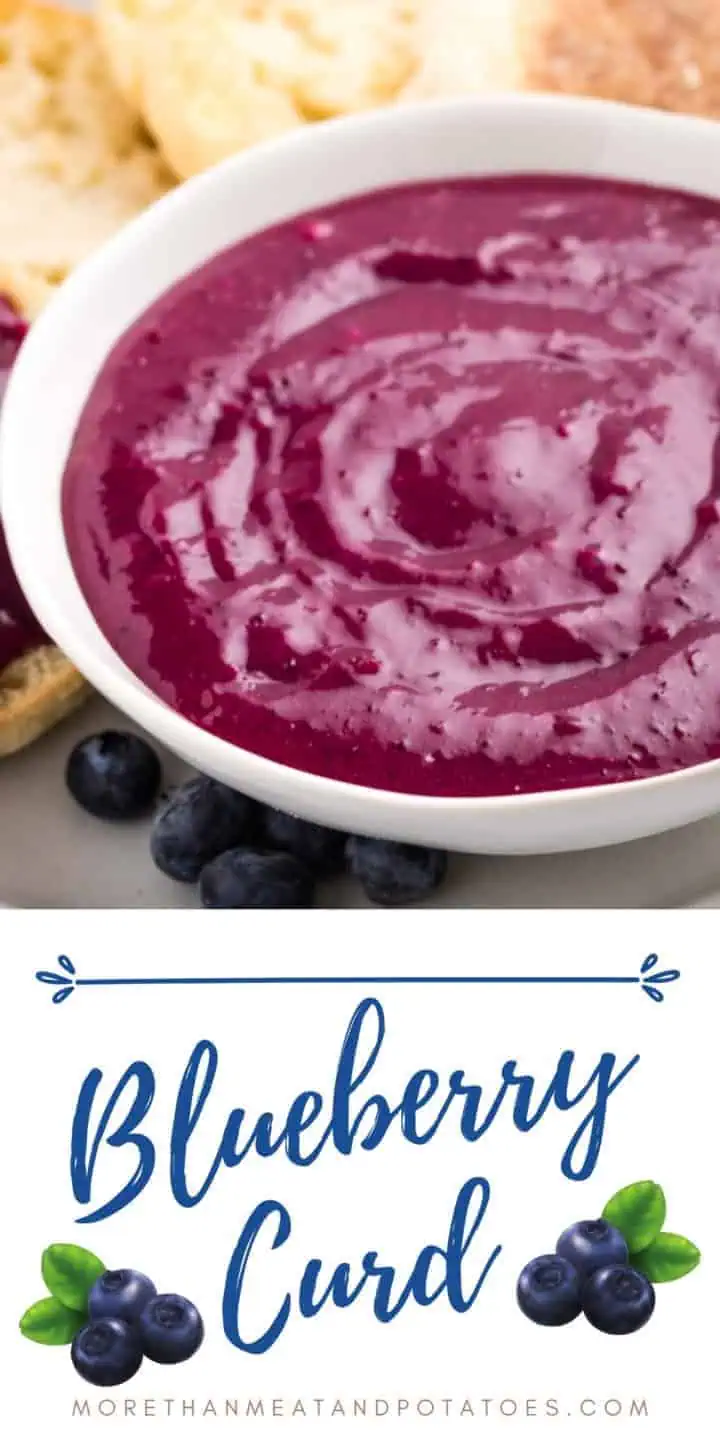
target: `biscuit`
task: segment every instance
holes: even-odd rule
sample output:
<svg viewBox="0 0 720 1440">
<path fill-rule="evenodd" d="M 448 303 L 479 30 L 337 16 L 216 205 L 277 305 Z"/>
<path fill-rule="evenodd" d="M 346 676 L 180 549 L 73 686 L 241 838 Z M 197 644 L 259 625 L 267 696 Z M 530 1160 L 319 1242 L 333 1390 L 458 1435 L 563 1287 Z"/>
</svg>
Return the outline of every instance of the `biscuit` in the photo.
<svg viewBox="0 0 720 1440">
<path fill-rule="evenodd" d="M 34 318 L 78 261 L 170 186 L 172 178 L 140 122 L 112 87 L 91 16 L 29 0 L 0 0 L 0 290 L 29 318 Z M 48 643 L 34 648 L 0 669 L 0 758 L 21 749 L 77 707 L 90 692 L 89 686 L 58 648 Z"/>
<path fill-rule="evenodd" d="M 112 87 L 91 17 L 50 5 L 26 3 L 21 0 L 0 0 L 0 280 L 32 318 L 58 283 L 76 263 L 170 186 L 171 177 L 141 123 Z"/>
<path fill-rule="evenodd" d="M 470 0 L 99 0 L 99 23 L 113 73 L 126 98 L 144 118 L 176 173 L 184 178 L 253 143 L 316 120 L 401 101 L 513 89 L 585 94 L 707 115 L 720 115 L 720 4 L 715 0 Z"/>
<path fill-rule="evenodd" d="M 98 16 L 112 72 L 128 101 L 139 110 L 175 172 L 184 178 L 249 145 L 314 121 L 373 108 L 396 100 L 417 69 L 417 19 L 428 0 L 262 0 L 100 0 Z"/>
</svg>

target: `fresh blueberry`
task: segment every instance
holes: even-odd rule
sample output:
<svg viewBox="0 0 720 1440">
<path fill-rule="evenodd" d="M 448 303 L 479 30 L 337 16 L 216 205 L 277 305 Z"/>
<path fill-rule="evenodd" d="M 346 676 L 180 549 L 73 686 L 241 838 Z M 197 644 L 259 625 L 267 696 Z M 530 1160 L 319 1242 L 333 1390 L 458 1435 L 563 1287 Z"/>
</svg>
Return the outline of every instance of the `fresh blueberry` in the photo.
<svg viewBox="0 0 720 1440">
<path fill-rule="evenodd" d="M 266 806 L 262 814 L 262 826 L 263 838 L 269 847 L 293 855 L 300 860 L 317 876 L 330 876 L 338 873 L 343 869 L 346 837 L 342 832 L 322 826 Z"/>
<path fill-rule="evenodd" d="M 424 848 L 411 845 L 354 836 L 347 841 L 347 858 L 351 872 L 360 882 L 368 898 L 375 904 L 386 906 L 405 906 L 426 898 L 440 886 L 447 873 L 447 854 L 441 850 Z"/>
<path fill-rule="evenodd" d="M 145 814 L 153 805 L 161 784 L 161 768 L 159 759 L 148 743 L 140 737 L 130 733 L 109 730 L 86 738 L 77 744 L 71 752 L 66 769 L 66 782 L 70 793 L 79 805 L 93 816 L 107 820 L 131 820 Z"/>
<path fill-rule="evenodd" d="M 254 803 L 247 797 L 208 777 L 199 776 L 176 788 L 155 816 L 151 838 L 151 855 L 157 867 L 171 878 L 187 883 L 196 883 L 204 866 L 221 854 L 248 841 L 253 831 L 256 809 Z"/>
<path fill-rule="evenodd" d="M 137 1329 L 123 1320 L 115 1318 L 93 1320 L 75 1335 L 71 1348 L 71 1360 L 78 1374 L 89 1383 L 99 1386 L 107 1387 L 125 1383 L 137 1373 L 143 1359 L 143 1350 Z"/>
<path fill-rule="evenodd" d="M 89 1294 L 88 1303 L 90 1319 L 117 1318 L 130 1322 L 136 1320 L 147 1303 L 156 1293 L 156 1287 L 148 1277 L 140 1272 L 130 1269 L 105 1271 L 96 1281 Z"/>
<path fill-rule="evenodd" d="M 628 1265 L 615 1265 L 595 1271 L 586 1282 L 583 1290 L 582 1303 L 585 1316 L 595 1328 L 612 1335 L 623 1335 L 635 1332 L 647 1323 L 655 1308 L 655 1290 L 650 1281 Z"/>
<path fill-rule="evenodd" d="M 602 1219 L 580 1222 L 566 1229 L 559 1238 L 556 1248 L 558 1254 L 568 1260 L 583 1278 L 590 1276 L 595 1270 L 609 1266 L 627 1264 L 629 1257 L 628 1247 L 620 1231 Z"/>
<path fill-rule="evenodd" d="M 200 879 L 200 893 L 202 904 L 207 908 L 232 909 L 255 909 L 310 908 L 314 902 L 315 878 L 302 862 L 292 855 L 275 852 L 247 849 L 234 849 L 219 856 L 203 869 Z"/>
<path fill-rule="evenodd" d="M 161 1364 L 176 1364 L 188 1359 L 200 1348 L 204 1335 L 203 1323 L 197 1308 L 185 1298 L 172 1294 L 156 1295 L 150 1300 L 139 1319 L 138 1330 L 142 1350 L 149 1359 Z"/>
<path fill-rule="evenodd" d="M 562 1326 L 574 1320 L 581 1313 L 581 1279 L 571 1263 L 559 1255 L 544 1255 L 529 1262 L 522 1271 L 517 1284 L 517 1298 L 520 1309 L 528 1318 L 538 1324 L 546 1326 Z"/>
</svg>

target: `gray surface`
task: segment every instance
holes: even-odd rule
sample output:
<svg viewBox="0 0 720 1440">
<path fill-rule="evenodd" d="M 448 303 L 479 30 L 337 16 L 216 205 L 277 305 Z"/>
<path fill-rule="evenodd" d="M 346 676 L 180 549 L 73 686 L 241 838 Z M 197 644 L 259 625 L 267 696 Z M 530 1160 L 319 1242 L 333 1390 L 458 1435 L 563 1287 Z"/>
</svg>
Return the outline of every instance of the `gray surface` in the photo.
<svg viewBox="0 0 720 1440">
<path fill-rule="evenodd" d="M 197 905 L 195 890 L 174 884 L 154 870 L 148 854 L 146 823 L 117 828 L 91 819 L 74 805 L 64 788 L 64 764 L 74 739 L 110 723 L 127 724 L 98 700 L 73 719 L 18 757 L 0 763 L 0 902 L 23 907 L 170 908 Z M 639 907 L 720 906 L 720 817 L 649 841 L 570 855 L 515 859 L 455 857 L 448 882 L 437 902 L 444 907 Z M 355 886 L 343 880 L 325 888 L 320 902 L 336 908 L 362 902 Z M 166 756 L 166 781 L 171 783 L 183 773 L 177 763 Z"/>
</svg>

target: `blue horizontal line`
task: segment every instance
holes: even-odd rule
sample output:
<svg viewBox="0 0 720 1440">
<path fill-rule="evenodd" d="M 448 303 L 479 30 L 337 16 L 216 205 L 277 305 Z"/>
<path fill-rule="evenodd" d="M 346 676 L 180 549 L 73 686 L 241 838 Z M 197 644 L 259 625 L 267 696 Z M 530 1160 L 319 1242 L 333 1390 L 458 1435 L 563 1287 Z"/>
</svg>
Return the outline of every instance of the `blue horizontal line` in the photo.
<svg viewBox="0 0 720 1440">
<path fill-rule="evenodd" d="M 75 979 L 76 987 L 99 986 L 128 986 L 269 985 L 471 985 L 638 985 L 641 977 L 627 976 L 392 976 L 363 975 L 359 976 L 277 976 L 220 977 L 118 978 Z"/>
</svg>

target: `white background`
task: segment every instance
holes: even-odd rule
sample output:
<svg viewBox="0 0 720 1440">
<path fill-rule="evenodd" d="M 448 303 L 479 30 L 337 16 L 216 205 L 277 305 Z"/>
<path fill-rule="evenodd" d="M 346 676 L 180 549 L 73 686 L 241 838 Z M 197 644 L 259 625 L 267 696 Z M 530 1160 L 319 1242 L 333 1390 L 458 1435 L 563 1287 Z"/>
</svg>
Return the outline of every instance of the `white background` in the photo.
<svg viewBox="0 0 720 1440">
<path fill-rule="evenodd" d="M 717 1089 L 718 925 L 711 914 L 396 913 L 4 915 L 3 1068 L 3 1410 L 14 1440 L 39 1433 L 97 1435 L 111 1425 L 158 1426 L 171 1437 L 205 1425 L 240 1425 L 251 1434 L 465 1434 L 676 1435 L 681 1425 L 696 1440 L 717 1434 L 714 1364 L 717 1360 L 718 1210 Z M 430 1065 L 444 1075 L 460 1067 L 495 1095 L 503 1060 L 514 1058 L 546 1087 L 563 1048 L 578 1051 L 578 1076 L 587 1079 L 604 1049 L 642 1062 L 611 1098 L 600 1164 L 587 1184 L 572 1184 L 559 1171 L 562 1153 L 584 1110 L 550 1114 L 530 1135 L 517 1134 L 505 1112 L 482 1141 L 468 1146 L 449 1119 L 426 1150 L 389 1135 L 379 1150 L 345 1159 L 328 1150 L 310 1170 L 297 1170 L 281 1155 L 220 1173 L 206 1201 L 188 1212 L 174 1204 L 166 1181 L 169 1125 L 179 1078 L 196 1041 L 211 1038 L 220 1049 L 220 1073 L 194 1149 L 198 1174 L 217 1146 L 228 1110 L 243 1105 L 253 1119 L 266 1107 L 283 1115 L 296 1092 L 307 1087 L 330 1093 L 342 1037 L 355 1004 L 368 992 L 382 998 L 389 1033 L 366 1093 L 379 1089 L 397 1103 L 412 1070 Z M 374 1321 L 367 1292 L 351 1309 L 291 1320 L 281 1340 L 262 1358 L 234 1351 L 222 1333 L 220 1306 L 226 1267 L 244 1221 L 259 1199 L 280 1199 L 292 1213 L 293 1235 L 284 1248 L 255 1262 L 248 1303 L 259 1326 L 298 1284 L 303 1263 L 316 1254 L 332 1265 L 375 1249 L 406 1278 L 422 1244 L 443 1243 L 457 1190 L 474 1173 L 491 1179 L 493 1201 L 472 1250 L 480 1266 L 497 1242 L 504 1248 L 473 1311 L 458 1317 L 442 1299 L 425 1312 L 411 1305 L 388 1327 Z M 701 1269 L 681 1282 L 660 1288 L 653 1321 L 634 1337 L 608 1338 L 581 1321 L 563 1330 L 542 1330 L 523 1319 L 514 1301 L 514 1280 L 527 1259 L 550 1248 L 567 1223 L 597 1214 L 615 1188 L 646 1177 L 658 1180 L 668 1192 L 668 1227 L 690 1236 L 704 1251 Z M 76 1378 L 66 1350 L 34 1346 L 17 1333 L 19 1315 L 44 1292 L 38 1267 L 43 1247 L 57 1241 L 84 1243 L 112 1267 L 133 1266 L 197 1301 L 206 1321 L 207 1341 L 193 1362 L 170 1370 L 147 1365 L 127 1387 L 103 1393 Z M 156 1174 L 141 1199 L 106 1223 L 80 1227 L 69 1183 L 69 1130 L 79 1084 L 94 1064 L 114 1084 L 128 1063 L 142 1057 L 154 1067 L 159 1088 L 147 1127 L 159 1150 Z M 81 975 L 177 974 L 634 973 L 651 949 L 684 972 L 659 1006 L 632 987 L 567 988 L 350 986 L 216 989 L 83 989 L 59 1008 L 32 976 L 66 950 Z M 367 1420 L 267 1418 L 273 1402 L 332 1401 L 452 1398 L 452 1415 Z M 73 1398 L 156 1399 L 156 1418 L 70 1418 Z M 649 1418 L 579 1418 L 580 1400 L 648 1401 Z M 264 1399 L 265 1420 L 198 1419 L 207 1399 L 221 1411 L 225 1398 Z M 160 1418 L 166 1397 L 195 1401 L 196 1416 Z M 561 1402 L 558 1420 L 523 1417 L 526 1400 L 541 1410 L 549 1396 Z M 122 1173 L 128 1157 L 116 1154 L 117 1172 L 99 1161 L 97 1195 Z M 520 1417 L 500 1416 L 502 1399 L 517 1401 Z M 477 1418 L 458 1417 L 467 1397 Z"/>
</svg>

